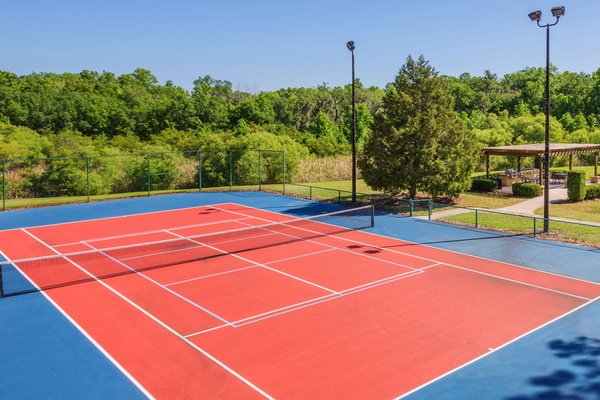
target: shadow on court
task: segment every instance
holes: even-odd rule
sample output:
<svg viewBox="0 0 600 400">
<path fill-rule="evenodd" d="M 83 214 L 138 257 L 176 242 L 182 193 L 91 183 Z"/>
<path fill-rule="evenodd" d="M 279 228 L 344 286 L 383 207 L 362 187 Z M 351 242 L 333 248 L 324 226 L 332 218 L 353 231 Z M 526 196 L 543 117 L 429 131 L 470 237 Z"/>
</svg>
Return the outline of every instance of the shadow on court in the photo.
<svg viewBox="0 0 600 400">
<path fill-rule="evenodd" d="M 507 397 L 506 400 L 567 400 L 600 399 L 600 339 L 581 336 L 568 341 L 558 339 L 547 342 L 547 349 L 552 352 L 554 357 L 561 359 L 570 359 L 569 368 L 556 369 L 544 375 L 534 376 L 528 379 L 528 384 L 538 389 L 537 393 Z"/>
</svg>

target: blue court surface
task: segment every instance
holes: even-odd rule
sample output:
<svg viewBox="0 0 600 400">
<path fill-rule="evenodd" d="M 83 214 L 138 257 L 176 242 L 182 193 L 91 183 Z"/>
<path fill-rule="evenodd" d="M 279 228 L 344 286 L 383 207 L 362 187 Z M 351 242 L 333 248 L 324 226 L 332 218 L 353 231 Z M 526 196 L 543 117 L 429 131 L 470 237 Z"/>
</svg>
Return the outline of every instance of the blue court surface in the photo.
<svg viewBox="0 0 600 400">
<path fill-rule="evenodd" d="M 600 300 L 596 299 L 582 307 L 468 363 L 402 396 L 409 400 L 440 399 L 564 400 L 569 399 L 600 399 Z M 66 318 L 55 307 L 41 292 L 0 298 L 0 399 L 134 399 L 147 397 L 123 372 Z M 374 227 L 365 231 L 410 242 L 498 261 L 600 284 L 600 250 L 462 227 L 381 213 L 377 213 Z M 185 208 L 222 203 L 233 203 L 300 217 L 335 211 L 345 207 L 262 192 L 232 192 L 228 193 L 194 193 L 158 196 L 14 211 L 0 212 L 0 230 L 4 230 Z"/>
</svg>

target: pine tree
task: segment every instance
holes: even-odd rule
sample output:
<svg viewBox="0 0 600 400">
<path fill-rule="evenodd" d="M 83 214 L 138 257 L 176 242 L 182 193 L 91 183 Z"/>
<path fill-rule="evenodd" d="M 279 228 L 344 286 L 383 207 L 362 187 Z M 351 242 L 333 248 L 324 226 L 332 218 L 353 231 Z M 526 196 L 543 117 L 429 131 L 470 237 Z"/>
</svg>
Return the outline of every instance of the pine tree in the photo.
<svg viewBox="0 0 600 400">
<path fill-rule="evenodd" d="M 376 115 L 371 134 L 365 142 L 364 151 L 359 160 L 359 165 L 366 183 L 375 189 L 391 194 L 407 192 L 412 199 L 419 192 L 425 192 L 435 196 L 443 194 L 456 195 L 469 188 L 471 174 L 479 156 L 475 136 L 468 131 L 454 110 L 453 98 L 446 85 L 435 70 L 422 56 L 416 61 L 409 56 L 406 63 L 401 68 L 393 83 L 388 85 L 384 99 L 382 111 Z"/>
</svg>

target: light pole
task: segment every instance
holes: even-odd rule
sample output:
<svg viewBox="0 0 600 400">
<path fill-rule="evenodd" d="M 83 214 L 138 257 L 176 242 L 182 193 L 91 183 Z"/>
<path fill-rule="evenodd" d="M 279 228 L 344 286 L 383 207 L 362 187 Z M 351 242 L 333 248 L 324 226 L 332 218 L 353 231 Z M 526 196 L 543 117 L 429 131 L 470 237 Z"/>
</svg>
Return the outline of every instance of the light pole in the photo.
<svg viewBox="0 0 600 400">
<path fill-rule="evenodd" d="M 550 131 L 549 127 L 550 117 L 550 27 L 556 25 L 559 21 L 560 17 L 564 15 L 565 11 L 565 6 L 559 6 L 551 9 L 552 14 L 556 19 L 554 23 L 544 25 L 540 24 L 542 13 L 540 10 L 535 11 L 528 14 L 529 18 L 536 23 L 541 28 L 546 28 L 546 62 L 545 95 L 545 138 L 544 161 L 544 231 L 545 233 L 549 232 L 549 173 Z"/>
<path fill-rule="evenodd" d="M 352 56 L 352 203 L 356 203 L 356 122 L 355 99 L 355 77 L 354 56 L 354 52 L 355 46 L 353 41 L 349 41 L 346 45 L 351 52 Z"/>
</svg>

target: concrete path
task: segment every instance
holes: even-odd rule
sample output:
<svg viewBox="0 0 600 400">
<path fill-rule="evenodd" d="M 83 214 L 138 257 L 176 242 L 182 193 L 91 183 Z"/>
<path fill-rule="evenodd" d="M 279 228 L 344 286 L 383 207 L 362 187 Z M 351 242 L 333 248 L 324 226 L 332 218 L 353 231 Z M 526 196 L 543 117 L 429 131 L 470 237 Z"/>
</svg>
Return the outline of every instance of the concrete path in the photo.
<svg viewBox="0 0 600 400">
<path fill-rule="evenodd" d="M 533 216 L 540 216 L 534 213 L 535 210 L 544 206 L 544 199 L 543 195 L 541 196 L 535 197 L 513 205 L 501 208 L 494 210 L 510 213 Z M 557 188 L 555 189 L 550 189 L 550 202 L 553 202 L 567 200 L 567 188 Z"/>
</svg>

